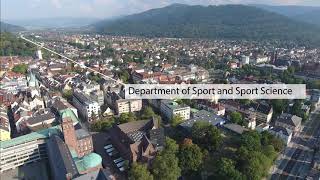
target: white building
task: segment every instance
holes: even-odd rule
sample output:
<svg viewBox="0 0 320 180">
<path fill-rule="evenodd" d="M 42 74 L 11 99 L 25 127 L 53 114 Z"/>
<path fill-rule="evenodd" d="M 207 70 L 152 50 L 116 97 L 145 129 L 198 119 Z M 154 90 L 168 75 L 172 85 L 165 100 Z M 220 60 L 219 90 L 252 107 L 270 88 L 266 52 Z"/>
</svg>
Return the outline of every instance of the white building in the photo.
<svg viewBox="0 0 320 180">
<path fill-rule="evenodd" d="M 248 56 L 242 55 L 241 57 L 241 61 L 242 65 L 245 65 L 250 63 L 250 57 Z"/>
<path fill-rule="evenodd" d="M 90 121 L 92 120 L 92 116 L 94 113 L 97 117 L 100 111 L 100 107 L 99 104 L 95 101 L 91 100 L 91 98 L 79 91 L 75 91 L 73 94 L 73 104 L 77 109 L 80 116 L 81 117 L 85 120 Z"/>
<path fill-rule="evenodd" d="M 162 114 L 169 120 L 170 120 L 175 116 L 181 116 L 183 119 L 184 120 L 190 119 L 190 107 L 185 105 L 181 105 L 174 101 L 170 100 L 161 100 L 161 106 L 160 104 L 161 114 Z"/>
<path fill-rule="evenodd" d="M 36 57 L 40 60 L 44 59 L 43 58 L 42 55 L 42 51 L 40 49 L 36 51 Z"/>
<path fill-rule="evenodd" d="M 0 141 L 0 173 L 12 169 L 14 169 L 25 164 L 41 160 L 42 159 L 46 159 L 47 157 L 46 140 L 50 135 L 59 134 L 60 130 L 58 126 L 56 126 L 37 132 L 35 132 L 5 141 Z"/>
<path fill-rule="evenodd" d="M 270 128 L 269 132 L 282 140 L 283 140 L 283 142 L 287 145 L 289 144 L 292 138 L 293 134 L 293 132 L 289 129 L 277 126 L 278 127 Z"/>
</svg>

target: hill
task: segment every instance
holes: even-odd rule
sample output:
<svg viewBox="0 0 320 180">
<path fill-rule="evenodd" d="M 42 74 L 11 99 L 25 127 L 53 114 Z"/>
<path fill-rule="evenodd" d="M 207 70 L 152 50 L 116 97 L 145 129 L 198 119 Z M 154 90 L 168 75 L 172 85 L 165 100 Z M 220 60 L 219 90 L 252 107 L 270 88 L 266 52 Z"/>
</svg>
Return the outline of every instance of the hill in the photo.
<svg viewBox="0 0 320 180">
<path fill-rule="evenodd" d="M 0 22 L 0 31 L 3 32 L 14 32 L 26 30 L 24 28 L 19 26 L 13 25 L 6 23 L 5 23 L 1 21 Z"/>
<path fill-rule="evenodd" d="M 175 37 L 198 38 L 216 38 L 260 40 L 269 39 L 303 41 L 309 43 L 320 39 L 320 35 L 317 33 L 320 29 L 308 24 L 296 21 L 284 16 L 258 8 L 252 6 L 236 5 L 206 6 L 194 6 L 175 4 L 176 5 L 167 6 L 163 8 L 153 9 L 137 14 L 127 16 L 110 21 L 103 21 L 94 25 L 97 31 L 113 35 L 128 35 L 154 37 Z"/>
<path fill-rule="evenodd" d="M 299 20 L 313 24 L 318 25 L 320 28 L 320 8 L 317 10 L 316 10 L 302 14 L 295 17 L 298 21 Z"/>
<path fill-rule="evenodd" d="M 253 6 L 261 8 L 268 11 L 276 13 L 298 20 L 312 24 L 319 25 L 320 27 L 320 7 L 304 6 L 276 6 L 264 5 L 258 4 L 260 5 L 253 5 Z"/>
<path fill-rule="evenodd" d="M 56 17 L 54 18 L 46 18 L 30 19 L 16 20 L 12 19 L 7 21 L 13 24 L 19 25 L 24 27 L 28 29 L 46 29 L 51 28 L 49 29 L 56 28 L 76 28 L 80 27 L 87 26 L 98 21 L 99 21 L 99 19 L 87 17 L 80 18 L 70 17 Z"/>
<path fill-rule="evenodd" d="M 19 38 L 8 32 L 1 32 L 0 35 L 0 40 L 1 38 L 0 45 L 0 56 L 8 56 L 12 55 L 27 56 L 33 56 L 36 49 L 37 49 L 34 45 Z"/>
</svg>

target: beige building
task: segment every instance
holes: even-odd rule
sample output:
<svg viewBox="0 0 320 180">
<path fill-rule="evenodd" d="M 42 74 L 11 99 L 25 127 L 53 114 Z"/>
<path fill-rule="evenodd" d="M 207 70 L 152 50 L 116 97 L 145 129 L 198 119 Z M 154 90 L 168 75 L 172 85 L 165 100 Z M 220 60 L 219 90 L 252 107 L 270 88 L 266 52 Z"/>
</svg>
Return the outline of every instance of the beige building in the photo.
<svg viewBox="0 0 320 180">
<path fill-rule="evenodd" d="M 162 114 L 169 120 L 170 120 L 175 116 L 181 116 L 183 119 L 184 120 L 190 119 L 190 107 L 186 105 L 182 105 L 177 103 L 177 102 L 170 100 L 161 100 L 161 106 L 160 104 L 161 114 Z"/>
<path fill-rule="evenodd" d="M 124 99 L 118 94 L 114 92 L 108 92 L 106 96 L 107 102 L 108 105 L 114 110 L 116 114 L 120 114 L 124 113 L 135 112 L 141 111 L 142 107 L 142 100 L 140 99 L 134 100 L 130 99 Z"/>
</svg>

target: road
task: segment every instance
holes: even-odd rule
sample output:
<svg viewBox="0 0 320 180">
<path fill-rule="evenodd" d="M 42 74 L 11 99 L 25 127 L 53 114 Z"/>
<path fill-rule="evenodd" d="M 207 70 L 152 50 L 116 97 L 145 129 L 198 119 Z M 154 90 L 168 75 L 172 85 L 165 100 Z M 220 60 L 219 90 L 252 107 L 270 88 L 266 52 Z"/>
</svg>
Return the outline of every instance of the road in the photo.
<svg viewBox="0 0 320 180">
<path fill-rule="evenodd" d="M 315 145 L 316 139 L 320 134 L 320 108 L 317 108 L 314 112 L 310 114 L 310 118 L 305 124 L 301 132 L 293 137 L 291 143 L 284 151 L 279 157 L 276 163 L 276 167 L 273 168 L 271 179 L 305 179 L 308 173 L 311 168 L 311 164 L 313 156 L 313 149 Z"/>
</svg>

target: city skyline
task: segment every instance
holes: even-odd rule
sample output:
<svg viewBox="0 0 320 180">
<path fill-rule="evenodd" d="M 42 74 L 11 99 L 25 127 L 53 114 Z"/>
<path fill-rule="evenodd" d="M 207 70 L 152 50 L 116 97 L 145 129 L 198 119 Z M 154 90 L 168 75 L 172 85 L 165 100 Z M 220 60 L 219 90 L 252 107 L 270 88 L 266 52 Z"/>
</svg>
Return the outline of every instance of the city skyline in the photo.
<svg viewBox="0 0 320 180">
<path fill-rule="evenodd" d="M 210 5 L 233 4 L 254 4 L 257 2 L 253 0 L 201 0 L 195 2 L 191 0 L 173 0 L 175 1 L 161 0 L 156 2 L 148 0 L 123 0 L 119 1 L 115 0 L 91 0 L 87 1 L 83 0 L 78 0 L 78 4 L 70 0 L 47 0 L 43 1 L 37 0 L 5 0 L 1 2 L 1 19 L 4 20 L 30 19 L 45 18 L 70 17 L 79 17 L 84 18 L 84 17 L 104 19 L 105 18 L 109 18 L 141 12 L 150 9 L 163 7 L 175 3 L 194 5 Z M 316 0 L 264 0 L 259 2 L 259 4 L 276 5 L 290 5 L 313 6 L 320 6 L 320 2 Z"/>
</svg>

